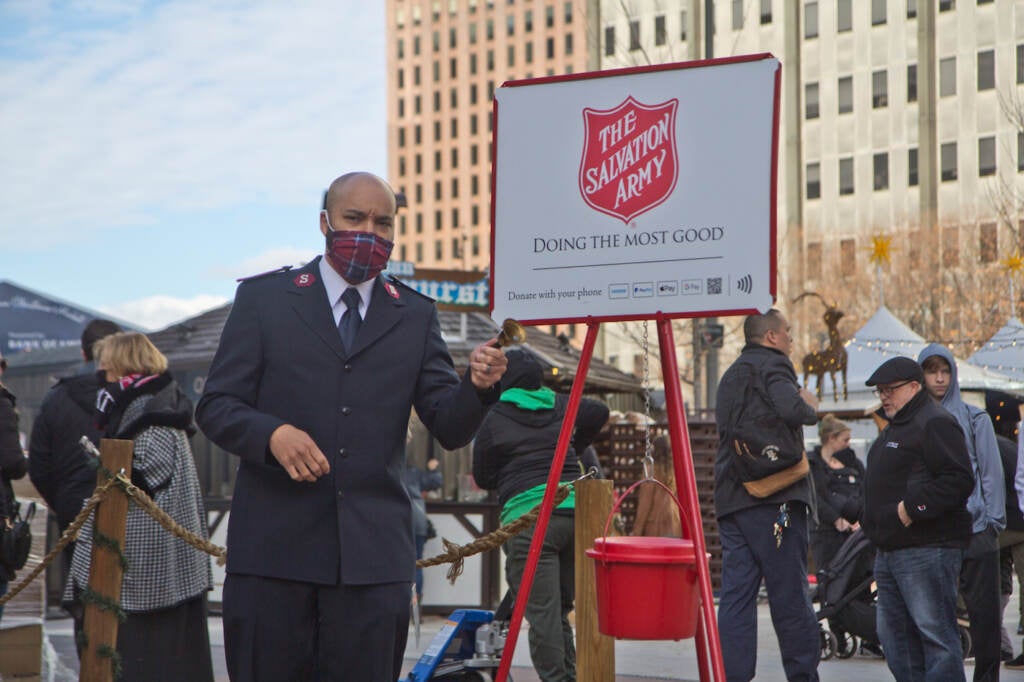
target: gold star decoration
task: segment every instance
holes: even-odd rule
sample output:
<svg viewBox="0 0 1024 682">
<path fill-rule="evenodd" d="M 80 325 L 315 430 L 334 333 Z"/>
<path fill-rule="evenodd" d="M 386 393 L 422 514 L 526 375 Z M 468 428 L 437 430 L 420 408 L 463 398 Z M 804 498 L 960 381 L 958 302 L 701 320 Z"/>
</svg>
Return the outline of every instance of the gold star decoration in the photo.
<svg viewBox="0 0 1024 682">
<path fill-rule="evenodd" d="M 1024 269 L 1024 258 L 1019 253 L 1001 260 L 1002 267 L 1009 272 L 1017 273 Z"/>
<path fill-rule="evenodd" d="M 869 260 L 876 265 L 887 264 L 890 262 L 891 252 L 891 247 L 892 237 L 876 236 L 872 238 L 872 252 Z"/>
</svg>

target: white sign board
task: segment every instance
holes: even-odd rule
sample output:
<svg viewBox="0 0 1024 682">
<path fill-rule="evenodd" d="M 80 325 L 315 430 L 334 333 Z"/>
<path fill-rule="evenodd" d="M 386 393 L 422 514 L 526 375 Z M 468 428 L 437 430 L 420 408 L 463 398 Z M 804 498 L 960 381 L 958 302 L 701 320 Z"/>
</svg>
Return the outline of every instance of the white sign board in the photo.
<svg viewBox="0 0 1024 682">
<path fill-rule="evenodd" d="M 511 82 L 496 90 L 492 258 L 492 317 L 532 322 L 642 319 L 656 316 L 685 317 L 740 314 L 771 308 L 775 291 L 775 194 L 779 61 L 769 55 L 754 56 Z"/>
</svg>

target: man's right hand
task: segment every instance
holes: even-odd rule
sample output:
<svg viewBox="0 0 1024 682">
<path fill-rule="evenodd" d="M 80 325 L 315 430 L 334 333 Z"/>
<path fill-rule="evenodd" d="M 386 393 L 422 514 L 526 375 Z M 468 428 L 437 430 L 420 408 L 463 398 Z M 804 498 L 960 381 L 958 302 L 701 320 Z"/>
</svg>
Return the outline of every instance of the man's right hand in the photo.
<svg viewBox="0 0 1024 682">
<path fill-rule="evenodd" d="M 331 467 L 323 454 L 311 437 L 305 432 L 289 424 L 285 424 L 275 429 L 270 438 L 269 445 L 271 452 L 292 479 L 298 481 L 314 482 L 322 475 L 329 473 Z"/>
<path fill-rule="evenodd" d="M 800 388 L 799 393 L 800 397 L 813 409 L 817 409 L 819 405 L 819 400 L 816 394 L 805 388 Z"/>
</svg>

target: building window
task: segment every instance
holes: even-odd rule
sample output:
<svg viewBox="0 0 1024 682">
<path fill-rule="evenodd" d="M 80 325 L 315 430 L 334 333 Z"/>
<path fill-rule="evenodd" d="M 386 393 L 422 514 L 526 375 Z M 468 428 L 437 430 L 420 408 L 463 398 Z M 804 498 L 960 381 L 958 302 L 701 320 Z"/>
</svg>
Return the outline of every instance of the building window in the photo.
<svg viewBox="0 0 1024 682">
<path fill-rule="evenodd" d="M 406 143 L 406 129 L 399 127 L 397 133 L 398 131 L 398 146 L 401 148 L 405 147 Z"/>
<path fill-rule="evenodd" d="M 805 85 L 805 117 L 808 119 L 814 119 L 819 117 L 819 87 L 818 83 L 809 83 Z"/>
<path fill-rule="evenodd" d="M 918 169 L 918 148 L 912 148 L 908 150 L 908 186 L 916 186 L 919 184 Z"/>
<path fill-rule="evenodd" d="M 940 89 L 940 97 L 951 96 L 956 94 L 956 57 L 949 57 L 940 60 L 939 67 Z"/>
<path fill-rule="evenodd" d="M 440 37 L 438 32 L 434 31 L 432 34 L 432 48 L 435 53 L 440 52 Z"/>
<path fill-rule="evenodd" d="M 882 108 L 887 106 L 887 71 L 881 70 L 872 73 L 872 104 L 873 108 Z"/>
<path fill-rule="evenodd" d="M 435 247 L 435 260 L 440 262 L 443 258 L 443 245 L 441 240 L 437 240 L 434 245 Z"/>
<path fill-rule="evenodd" d="M 398 59 L 402 59 L 405 57 L 404 50 L 404 42 L 402 39 L 398 39 L 397 44 L 397 55 Z"/>
<path fill-rule="evenodd" d="M 1016 84 L 1024 83 L 1024 45 L 1016 45 Z"/>
<path fill-rule="evenodd" d="M 398 69 L 397 74 L 397 87 L 400 89 L 404 87 L 404 73 L 403 69 Z M 1020 71 L 1017 72 L 1020 73 Z"/>
<path fill-rule="evenodd" d="M 479 236 L 475 235 L 472 238 L 472 256 L 479 256 L 480 252 L 480 243 Z M 479 221 L 474 221 L 475 225 Z M 474 210 L 478 207 L 474 206 Z"/>
<path fill-rule="evenodd" d="M 435 231 L 441 231 L 443 224 L 443 214 L 441 210 L 436 210 L 434 216 L 435 227 Z"/>
<path fill-rule="evenodd" d="M 732 11 L 731 16 L 731 26 L 733 30 L 740 30 L 743 28 L 744 0 L 732 0 L 731 7 Z"/>
<path fill-rule="evenodd" d="M 667 36 L 666 19 L 664 15 L 659 15 L 655 17 L 655 46 L 662 46 L 666 44 L 667 40 Z"/>
<path fill-rule="evenodd" d="M 450 78 L 453 79 L 457 78 L 457 60 L 453 57 L 450 61 Z"/>
<path fill-rule="evenodd" d="M 416 213 L 416 233 L 421 234 L 423 231 L 423 213 Z"/>
<path fill-rule="evenodd" d="M 416 263 L 423 263 L 423 246 L 421 242 L 417 242 L 415 246 L 416 256 Z"/>
<path fill-rule="evenodd" d="M 940 149 L 941 171 L 941 181 L 953 181 L 957 180 L 957 142 L 942 143 Z"/>
<path fill-rule="evenodd" d="M 818 27 L 818 2 L 807 2 L 805 6 L 804 38 L 809 39 L 818 37 L 819 32 Z"/>
<path fill-rule="evenodd" d="M 554 25 L 554 7 L 550 5 L 546 7 L 545 16 L 545 22 L 547 28 L 552 28 Z"/>
<path fill-rule="evenodd" d="M 852 0 L 837 0 L 837 32 L 846 32 L 852 30 Z"/>
<path fill-rule="evenodd" d="M 853 80 L 852 76 L 839 78 L 838 85 L 838 114 L 849 113 L 853 111 Z"/>
<path fill-rule="evenodd" d="M 872 0 L 871 15 L 871 21 L 872 25 L 881 25 L 887 23 L 887 13 L 886 0 Z"/>
<path fill-rule="evenodd" d="M 421 174 L 423 167 L 422 160 L 422 156 L 420 153 L 416 153 L 414 159 L 415 174 Z"/>
<path fill-rule="evenodd" d="M 888 153 L 878 153 L 873 155 L 873 186 L 875 191 L 889 189 L 889 168 Z"/>
<path fill-rule="evenodd" d="M 441 95 L 440 91 L 435 91 L 433 94 L 433 112 L 438 114 L 441 110 Z"/>
<path fill-rule="evenodd" d="M 906 15 L 907 19 L 913 19 L 917 17 L 917 4 L 916 0 L 907 0 L 907 8 Z"/>
<path fill-rule="evenodd" d="M 405 102 L 403 98 L 399 98 L 397 103 L 398 105 L 398 117 L 400 118 L 404 117 L 405 111 Z"/>
<path fill-rule="evenodd" d="M 451 183 L 451 199 L 458 199 L 459 189 L 459 184 L 457 178 L 452 178 Z"/>
<path fill-rule="evenodd" d="M 470 148 L 470 159 L 471 165 L 477 165 L 479 162 L 479 158 L 478 145 L 474 144 Z"/>
<path fill-rule="evenodd" d="M 820 198 L 821 191 L 820 180 L 820 163 L 815 162 L 813 163 L 808 163 L 806 167 L 806 196 L 807 200 Z"/>
<path fill-rule="evenodd" d="M 479 206 L 474 203 L 471 207 L 471 225 L 475 226 L 479 224 Z M 475 247 L 473 255 L 477 255 Z"/>
<path fill-rule="evenodd" d="M 939 11 L 942 12 L 950 11 L 955 9 L 955 0 L 939 0 Z"/>
<path fill-rule="evenodd" d="M 555 51 L 554 48 L 554 38 L 548 37 L 546 40 L 546 51 L 547 59 L 553 59 Z"/>
<path fill-rule="evenodd" d="M 565 36 L 564 43 L 565 47 L 564 49 L 565 55 L 572 55 L 574 47 L 573 38 L 573 34 L 568 32 Z"/>
<path fill-rule="evenodd" d="M 821 243 L 816 242 L 808 244 L 806 257 L 807 275 L 808 278 L 814 280 L 820 279 L 821 275 L 821 262 L 822 252 Z"/>
<path fill-rule="evenodd" d="M 566 24 L 571 24 L 573 16 L 572 9 L 573 5 L 572 1 L 568 1 L 564 3 L 564 20 Z"/>
<path fill-rule="evenodd" d="M 477 55 L 474 53 L 470 55 L 469 62 L 469 69 L 470 75 L 477 75 Z"/>
<path fill-rule="evenodd" d="M 854 161 L 852 157 L 839 159 L 839 193 L 841 196 L 846 195 L 854 194 Z"/>
<path fill-rule="evenodd" d="M 479 180 L 478 176 L 474 175 L 471 178 L 471 195 L 475 197 L 479 195 Z"/>
<path fill-rule="evenodd" d="M 488 19 L 486 22 L 486 36 L 487 40 L 494 40 L 494 24 L 493 19 Z"/>
<path fill-rule="evenodd" d="M 458 148 L 453 147 L 450 151 L 451 164 L 451 168 L 454 169 L 458 168 Z"/>
<path fill-rule="evenodd" d="M 507 47 L 507 66 L 514 66 L 515 62 L 515 48 L 512 44 Z"/>
<path fill-rule="evenodd" d="M 845 239 L 840 241 L 840 268 L 842 276 L 847 277 L 851 277 L 857 272 L 856 261 L 856 243 L 855 239 Z"/>
<path fill-rule="evenodd" d="M 979 261 L 982 263 L 991 263 L 996 261 L 998 257 L 998 238 L 997 223 L 985 223 L 980 226 L 979 235 Z"/>
<path fill-rule="evenodd" d="M 977 87 L 979 91 L 994 89 L 995 85 L 995 59 L 994 50 L 984 50 L 978 52 L 977 59 Z"/>
<path fill-rule="evenodd" d="M 453 228 L 457 228 L 459 224 L 459 213 L 458 208 L 453 208 L 451 211 L 451 222 L 452 220 L 451 227 Z"/>
<path fill-rule="evenodd" d="M 449 45 L 450 49 L 455 49 L 457 44 L 457 33 L 455 28 L 451 28 L 449 31 Z"/>
<path fill-rule="evenodd" d="M 477 24 L 474 22 L 469 24 L 469 43 L 474 46 L 477 42 Z"/>
<path fill-rule="evenodd" d="M 414 86 L 421 86 L 421 73 L 420 66 L 414 66 L 413 73 L 413 82 Z"/>
<path fill-rule="evenodd" d="M 470 134 L 475 136 L 478 132 L 478 119 L 477 114 L 472 114 L 470 117 Z M 475 85 L 471 88 L 471 92 L 475 92 Z M 475 96 L 472 101 L 475 103 Z"/>
<path fill-rule="evenodd" d="M 534 42 L 527 42 L 525 45 L 525 60 L 528 64 L 533 62 L 533 52 Z M 527 77 L 530 78 L 529 74 Z"/>
<path fill-rule="evenodd" d="M 613 56 L 615 52 L 615 26 L 609 26 L 605 28 L 604 35 L 604 56 Z"/>
<path fill-rule="evenodd" d="M 680 12 L 680 41 L 686 41 L 687 37 L 687 14 L 685 10 Z"/>
<path fill-rule="evenodd" d="M 1018 146 L 1018 162 L 1017 164 L 1018 172 L 1024 171 L 1024 132 L 1018 132 L 1017 138 Z"/>
<path fill-rule="evenodd" d="M 637 19 L 629 22 L 630 36 L 629 50 L 634 51 L 640 49 L 640 23 Z"/>
<path fill-rule="evenodd" d="M 959 231 L 957 227 L 950 227 L 942 229 L 942 262 L 945 267 L 957 267 L 960 261 L 959 252 Z"/>
<path fill-rule="evenodd" d="M 434 168 L 435 172 L 440 172 L 442 168 L 442 155 L 440 151 L 434 151 Z"/>
<path fill-rule="evenodd" d="M 440 201 L 442 198 L 442 185 L 441 181 L 435 181 L 434 193 L 434 197 L 435 201 Z"/>
<path fill-rule="evenodd" d="M 995 175 L 996 171 L 996 144 L 995 137 L 984 137 L 979 139 L 978 145 L 979 167 L 979 176 L 988 176 Z"/>
<path fill-rule="evenodd" d="M 514 36 L 515 32 L 515 15 L 511 14 L 507 16 L 507 36 Z"/>
<path fill-rule="evenodd" d="M 533 14 L 532 10 L 527 10 L 524 16 L 524 30 L 528 33 L 533 31 Z"/>
<path fill-rule="evenodd" d="M 760 23 L 763 25 L 772 23 L 772 0 L 761 0 L 760 5 Z"/>
<path fill-rule="evenodd" d="M 917 102 L 917 64 L 912 64 L 907 66 L 907 103 Z"/>
<path fill-rule="evenodd" d="M 495 68 L 495 55 L 493 49 L 489 49 L 486 56 L 487 62 L 487 67 L 488 71 L 493 71 Z"/>
</svg>

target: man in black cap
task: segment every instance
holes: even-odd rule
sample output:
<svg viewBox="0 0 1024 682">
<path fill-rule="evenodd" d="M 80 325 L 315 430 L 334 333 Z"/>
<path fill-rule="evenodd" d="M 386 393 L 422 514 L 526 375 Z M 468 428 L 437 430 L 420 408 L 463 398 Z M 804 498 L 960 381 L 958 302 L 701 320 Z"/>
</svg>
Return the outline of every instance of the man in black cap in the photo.
<svg viewBox="0 0 1024 682">
<path fill-rule="evenodd" d="M 971 535 L 971 517 L 965 504 L 975 484 L 964 435 L 957 421 L 923 390 L 924 376 L 921 366 L 910 358 L 896 357 L 884 362 L 866 382 L 882 401 L 878 416 L 888 422 L 868 452 L 862 529 L 876 546 L 875 578 L 878 590 L 878 630 L 888 666 L 897 682 L 916 680 L 966 680 L 956 618 L 957 585 L 964 552 Z"/>
</svg>

